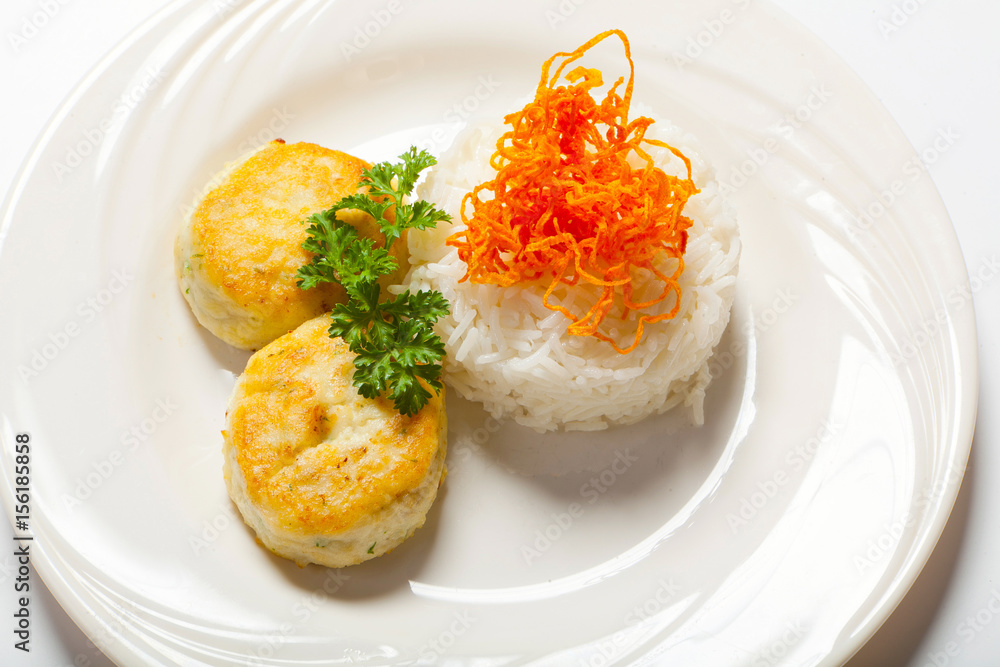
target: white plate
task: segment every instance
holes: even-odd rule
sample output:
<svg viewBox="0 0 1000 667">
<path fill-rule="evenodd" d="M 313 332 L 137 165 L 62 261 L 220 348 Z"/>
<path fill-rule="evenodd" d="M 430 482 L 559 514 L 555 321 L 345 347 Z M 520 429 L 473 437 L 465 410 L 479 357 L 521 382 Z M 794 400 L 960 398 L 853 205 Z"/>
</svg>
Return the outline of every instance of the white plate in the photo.
<svg viewBox="0 0 1000 667">
<path fill-rule="evenodd" d="M 38 144 L 4 211 L 0 263 L 0 362 L 5 505 L 13 518 L 13 445 L 17 432 L 31 435 L 33 564 L 60 602 L 100 647 L 122 664 L 564 664 L 833 665 L 845 661 L 886 618 L 923 566 L 948 516 L 966 464 L 976 406 L 975 332 L 968 282 L 954 234 L 928 175 L 892 120 L 848 69 L 811 37 L 765 2 L 531 2 L 339 3 L 310 0 L 246 2 L 177 2 L 141 28 L 80 86 Z M 450 475 L 424 529 L 390 555 L 351 569 L 297 568 L 259 548 L 228 502 L 221 475 L 220 431 L 229 390 L 246 359 L 198 328 L 176 288 L 171 263 L 173 235 L 184 208 L 221 164 L 276 135 L 350 150 L 370 160 L 388 159 L 415 142 L 440 152 L 470 114 L 495 118 L 534 90 L 542 60 L 609 27 L 623 27 L 631 37 L 637 70 L 636 99 L 698 135 L 738 204 L 744 249 L 733 321 L 716 354 L 704 428 L 692 428 L 674 414 L 599 434 L 542 436 L 487 420 L 477 406 L 450 400 Z M 591 54 L 606 73 L 624 70 L 620 52 L 610 47 Z"/>
</svg>

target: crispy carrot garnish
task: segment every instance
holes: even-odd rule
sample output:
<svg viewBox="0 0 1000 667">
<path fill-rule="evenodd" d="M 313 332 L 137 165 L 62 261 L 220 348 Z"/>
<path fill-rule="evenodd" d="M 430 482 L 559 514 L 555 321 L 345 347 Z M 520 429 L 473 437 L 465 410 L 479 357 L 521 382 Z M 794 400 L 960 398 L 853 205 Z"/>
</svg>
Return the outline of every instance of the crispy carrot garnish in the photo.
<svg viewBox="0 0 1000 667">
<path fill-rule="evenodd" d="M 498 173 L 493 180 L 479 185 L 462 200 L 462 219 L 468 228 L 449 237 L 447 244 L 455 247 L 468 268 L 463 280 L 506 286 L 542 279 L 551 279 L 542 301 L 548 309 L 560 312 L 573 321 L 567 330 L 574 335 L 589 335 L 610 343 L 619 353 L 628 353 L 639 345 L 645 324 L 673 318 L 679 310 L 681 291 L 678 280 L 684 268 L 683 255 L 691 220 L 680 214 L 688 198 L 699 191 L 691 179 L 691 162 L 678 149 L 644 136 L 653 120 L 646 117 L 628 118 L 634 79 L 634 67 L 627 38 L 621 30 L 607 30 L 570 53 L 558 52 L 545 62 L 534 100 L 504 120 L 511 128 L 499 139 L 490 164 Z M 629 77 L 622 96 L 617 93 L 625 78 L 619 78 L 599 104 L 590 92 L 603 84 L 601 71 L 578 66 L 564 74 L 564 70 L 592 47 L 613 34 L 622 40 L 629 65 Z M 600 298 L 582 315 L 551 301 L 558 284 L 575 285 L 581 281 L 602 287 Z M 634 310 L 639 315 L 634 343 L 624 349 L 598 328 L 614 306 L 619 294 L 622 319 Z M 643 145 L 666 147 L 687 165 L 687 179 L 676 178 L 657 167 Z M 663 284 L 659 296 L 644 302 L 633 301 L 633 276 L 644 271 Z M 671 276 L 656 267 L 660 252 L 679 261 Z M 653 315 L 648 312 L 674 294 L 673 309 Z M 627 159 L 634 153 L 645 166 L 632 167 Z M 569 85 L 556 85 L 564 76 Z M 472 215 L 465 213 L 471 203 Z"/>
</svg>

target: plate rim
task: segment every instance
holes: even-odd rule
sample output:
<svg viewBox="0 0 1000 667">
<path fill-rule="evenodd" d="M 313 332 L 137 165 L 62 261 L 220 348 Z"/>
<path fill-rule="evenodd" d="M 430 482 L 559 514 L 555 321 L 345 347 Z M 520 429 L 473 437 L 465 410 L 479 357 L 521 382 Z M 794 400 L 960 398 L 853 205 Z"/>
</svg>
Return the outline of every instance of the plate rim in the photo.
<svg viewBox="0 0 1000 667">
<path fill-rule="evenodd" d="M 957 338 L 965 339 L 954 358 L 968 367 L 955 367 L 962 380 L 961 412 L 955 415 L 958 428 L 949 448 L 955 455 L 947 457 L 950 463 L 961 464 L 962 475 L 947 485 L 947 491 L 940 494 L 942 511 L 937 511 L 931 524 L 933 538 L 924 541 L 914 562 L 920 564 L 909 568 L 894 589 L 893 602 L 881 607 L 884 611 L 869 619 L 858 634 L 864 639 L 837 657 L 845 661 L 863 647 L 905 598 L 932 554 L 948 522 L 962 486 L 971 451 L 977 417 L 980 388 L 978 343 L 974 303 L 960 318 L 953 318 Z M 74 108 L 100 78 L 149 32 L 167 20 L 205 3 L 198 0 L 173 0 L 134 28 L 92 67 L 58 106 L 22 162 L 0 206 L 0 251 L 4 247 L 10 227 L 14 222 L 24 188 L 37 171 L 41 155 L 49 145 L 56 131 L 69 121 Z M 781 8 L 768 1 L 764 3 L 770 15 L 780 17 L 786 27 L 811 36 L 815 46 L 837 61 L 853 78 L 856 91 L 865 91 L 870 106 L 879 110 L 901 137 L 905 137 L 898 123 L 866 83 L 822 40 L 807 27 L 794 19 Z M 76 608 L 78 613 L 68 615 L 91 638 L 100 625 L 95 621 L 84 625 L 80 619 L 89 620 L 76 605 L 81 601 L 47 554 L 38 573 L 63 609 Z M 932 193 L 943 215 L 943 231 L 950 244 L 949 254 L 963 258 L 956 231 L 933 178 L 923 188 Z M 103 645 L 101 649 L 118 661 L 139 655 L 114 651 Z M 969 285 L 968 265 L 963 260 L 965 286 Z M 4 502 L 9 518 L 12 513 L 5 493 Z"/>
</svg>

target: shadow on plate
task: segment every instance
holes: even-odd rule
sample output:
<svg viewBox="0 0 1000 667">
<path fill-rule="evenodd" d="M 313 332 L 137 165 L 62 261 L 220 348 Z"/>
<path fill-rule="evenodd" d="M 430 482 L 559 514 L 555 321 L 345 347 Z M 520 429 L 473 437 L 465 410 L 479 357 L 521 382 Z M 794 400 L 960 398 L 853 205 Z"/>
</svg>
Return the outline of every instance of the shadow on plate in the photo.
<svg viewBox="0 0 1000 667">
<path fill-rule="evenodd" d="M 227 370 L 237 376 L 242 374 L 253 352 L 236 348 L 223 341 L 199 323 L 194 314 L 185 302 L 184 310 L 193 329 L 195 329 L 202 341 L 204 348 L 209 352 L 220 368 Z"/>
<path fill-rule="evenodd" d="M 456 458 L 480 457 L 508 473 L 525 477 L 555 499 L 564 502 L 579 500 L 582 485 L 593 479 L 617 477 L 628 467 L 628 484 L 616 485 L 616 495 L 641 494 L 651 486 L 678 484 L 693 492 L 711 473 L 722 456 L 739 421 L 747 381 L 746 358 L 737 358 L 708 385 L 705 401 L 705 423 L 700 426 L 693 425 L 690 409 L 681 405 L 633 424 L 612 426 L 604 430 L 539 433 L 512 421 L 501 423 L 494 419 L 477 403 L 463 399 L 452 392 L 448 398 L 449 430 L 449 468 L 458 467 L 454 462 Z M 731 349 L 735 337 L 742 336 L 740 328 L 730 324 L 716 350 Z"/>
<path fill-rule="evenodd" d="M 439 489 L 437 498 L 427 515 L 425 523 L 407 540 L 390 552 L 360 564 L 337 569 L 312 564 L 301 568 L 290 560 L 268 553 L 272 563 L 290 583 L 307 593 L 325 591 L 332 599 L 349 600 L 373 599 L 409 589 L 409 581 L 418 579 L 432 552 L 439 526 L 440 508 L 447 494 L 447 483 Z M 252 529 L 243 522 L 243 528 L 255 539 Z"/>
<path fill-rule="evenodd" d="M 972 492 L 976 482 L 974 476 L 974 460 L 977 448 L 974 438 L 967 468 L 950 517 L 928 561 L 915 581 L 895 610 L 866 644 L 846 663 L 845 667 L 878 667 L 889 665 L 923 664 L 916 655 L 921 646 L 920 642 L 937 619 L 944 599 L 952 583 L 956 566 L 964 547 Z M 944 647 L 931 647 L 936 652 Z"/>
</svg>

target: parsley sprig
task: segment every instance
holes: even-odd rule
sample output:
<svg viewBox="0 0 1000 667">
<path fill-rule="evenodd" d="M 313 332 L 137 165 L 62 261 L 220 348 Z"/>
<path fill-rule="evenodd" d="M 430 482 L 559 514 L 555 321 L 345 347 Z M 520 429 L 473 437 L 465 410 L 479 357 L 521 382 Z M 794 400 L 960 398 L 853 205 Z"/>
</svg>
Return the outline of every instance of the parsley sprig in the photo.
<svg viewBox="0 0 1000 667">
<path fill-rule="evenodd" d="M 405 292 L 381 302 L 381 288 L 377 281 L 379 277 L 393 273 L 399 266 L 388 250 L 407 228 L 426 229 L 451 217 L 426 201 L 406 202 L 422 170 L 437 162 L 427 151 L 412 147 L 395 163 L 383 162 L 365 170 L 360 180 L 361 192 L 346 197 L 329 209 L 311 216 L 303 248 L 313 254 L 311 263 L 300 268 L 298 285 L 305 290 L 326 282 L 341 284 L 350 300 L 333 308 L 330 336 L 343 338 L 356 355 L 353 383 L 361 395 L 372 399 L 386 392 L 400 413 L 412 416 L 425 405 L 431 394 L 418 380 L 439 391 L 442 387 L 440 362 L 445 353 L 444 344 L 433 330 L 434 323 L 449 312 L 449 304 L 439 291 Z M 355 227 L 336 218 L 337 211 L 354 209 L 366 212 L 376 220 L 386 241 L 380 248 L 371 238 L 361 238 Z"/>
</svg>

